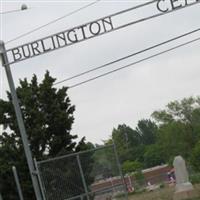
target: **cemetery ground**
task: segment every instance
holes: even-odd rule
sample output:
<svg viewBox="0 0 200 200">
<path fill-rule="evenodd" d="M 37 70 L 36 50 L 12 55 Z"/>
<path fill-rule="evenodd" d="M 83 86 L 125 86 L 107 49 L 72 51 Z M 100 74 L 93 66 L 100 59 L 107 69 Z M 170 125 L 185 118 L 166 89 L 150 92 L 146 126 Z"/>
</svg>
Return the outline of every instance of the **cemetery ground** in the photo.
<svg viewBox="0 0 200 200">
<path fill-rule="evenodd" d="M 173 200 L 174 188 L 174 187 L 165 186 L 165 187 L 154 191 L 148 192 L 143 192 L 129 195 L 129 200 Z M 192 200 L 199 200 L 200 198 L 200 184 L 198 184 L 194 185 L 194 186 L 197 191 L 199 195 L 199 197 L 194 199 L 189 199 Z"/>
</svg>

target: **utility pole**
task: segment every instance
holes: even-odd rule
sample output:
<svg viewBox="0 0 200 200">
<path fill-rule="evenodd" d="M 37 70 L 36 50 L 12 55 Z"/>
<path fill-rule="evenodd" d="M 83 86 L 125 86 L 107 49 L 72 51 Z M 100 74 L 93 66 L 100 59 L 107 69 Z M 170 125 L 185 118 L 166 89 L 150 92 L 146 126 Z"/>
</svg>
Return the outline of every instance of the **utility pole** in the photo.
<svg viewBox="0 0 200 200">
<path fill-rule="evenodd" d="M 30 148 L 28 140 L 24 123 L 22 116 L 21 110 L 20 108 L 18 99 L 11 71 L 9 63 L 8 58 L 6 51 L 5 45 L 3 41 L 0 41 L 0 57 L 2 61 L 2 65 L 4 66 L 6 73 L 10 89 L 11 93 L 12 101 L 14 108 L 16 116 L 19 129 L 26 157 L 33 186 L 37 200 L 42 200 L 41 191 L 38 182 L 36 171 L 35 169 L 31 151 Z"/>
</svg>

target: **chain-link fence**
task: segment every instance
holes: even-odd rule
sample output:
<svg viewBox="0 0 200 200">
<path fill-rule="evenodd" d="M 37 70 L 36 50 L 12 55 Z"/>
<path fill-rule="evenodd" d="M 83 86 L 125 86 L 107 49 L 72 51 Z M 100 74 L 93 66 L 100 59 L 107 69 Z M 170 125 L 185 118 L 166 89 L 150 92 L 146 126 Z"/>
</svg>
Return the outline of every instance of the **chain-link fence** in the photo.
<svg viewBox="0 0 200 200">
<path fill-rule="evenodd" d="M 168 184 L 173 181 L 171 180 L 170 180 L 167 174 L 168 173 L 164 173 L 157 175 L 153 176 L 145 177 L 142 173 L 141 176 L 137 177 L 135 175 L 131 176 L 127 176 L 125 177 L 125 181 L 128 191 L 131 192 L 139 190 L 147 189 L 148 190 L 155 189 L 161 187 L 162 187 L 163 184 Z M 175 178 L 174 181 L 175 183 Z"/>
<path fill-rule="evenodd" d="M 36 162 L 38 168 L 40 181 L 43 191 L 44 196 L 46 200 L 110 200 L 116 198 L 120 195 L 120 199 L 127 199 L 127 195 L 125 183 L 121 172 L 121 168 L 118 159 L 117 153 L 114 145 L 110 145 L 90 150 L 67 155 L 44 161 Z"/>
</svg>

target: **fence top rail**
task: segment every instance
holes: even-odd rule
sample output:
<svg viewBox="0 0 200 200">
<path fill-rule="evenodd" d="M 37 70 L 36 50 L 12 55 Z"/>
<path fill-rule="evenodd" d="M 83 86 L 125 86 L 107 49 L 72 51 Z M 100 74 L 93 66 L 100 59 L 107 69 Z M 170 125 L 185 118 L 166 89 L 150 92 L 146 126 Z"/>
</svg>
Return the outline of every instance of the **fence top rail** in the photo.
<svg viewBox="0 0 200 200">
<path fill-rule="evenodd" d="M 94 148 L 87 150 L 78 152 L 72 153 L 65 155 L 60 156 L 53 158 L 45 159 L 47 160 L 35 161 L 39 164 L 46 163 L 48 162 L 62 159 L 73 156 L 77 156 L 78 155 L 87 153 L 99 150 L 109 148 L 114 146 L 114 142 L 113 144 L 103 146 Z"/>
</svg>

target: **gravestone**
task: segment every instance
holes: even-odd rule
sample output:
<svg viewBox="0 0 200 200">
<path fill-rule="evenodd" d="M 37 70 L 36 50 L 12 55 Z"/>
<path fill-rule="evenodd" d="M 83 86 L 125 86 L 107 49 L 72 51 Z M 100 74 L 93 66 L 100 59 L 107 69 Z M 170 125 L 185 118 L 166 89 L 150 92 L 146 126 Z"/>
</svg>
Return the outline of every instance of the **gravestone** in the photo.
<svg viewBox="0 0 200 200">
<path fill-rule="evenodd" d="M 195 191 L 193 186 L 189 181 L 189 177 L 188 172 L 186 168 L 186 165 L 184 159 L 180 156 L 175 157 L 175 158 L 173 163 L 175 171 L 176 183 L 174 197 L 173 199 L 176 200 L 181 200 L 193 198 L 198 196 L 197 195 L 196 191 Z"/>
</svg>

